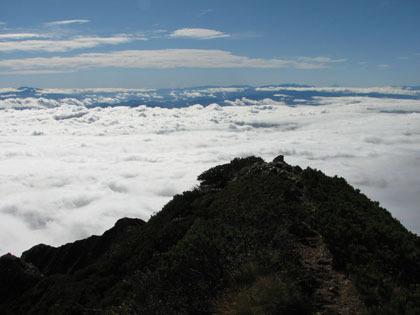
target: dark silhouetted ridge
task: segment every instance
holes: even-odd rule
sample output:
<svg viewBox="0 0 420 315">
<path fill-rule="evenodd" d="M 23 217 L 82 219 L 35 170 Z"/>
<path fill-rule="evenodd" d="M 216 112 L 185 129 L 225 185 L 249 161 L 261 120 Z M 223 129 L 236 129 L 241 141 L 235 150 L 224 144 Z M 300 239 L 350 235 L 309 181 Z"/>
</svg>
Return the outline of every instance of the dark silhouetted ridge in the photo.
<svg viewBox="0 0 420 315">
<path fill-rule="evenodd" d="M 123 218 L 101 236 L 94 236 L 55 248 L 47 245 L 37 245 L 18 258 L 9 254 L 0 258 L 0 314 L 7 314 L 420 314 L 420 238 L 407 230 L 384 209 L 348 184 L 343 178 L 329 177 L 316 170 L 288 165 L 281 155 L 269 163 L 257 157 L 234 159 L 230 163 L 214 167 L 199 175 L 200 186 L 176 196 L 147 222 L 137 219 Z"/>
<path fill-rule="evenodd" d="M 140 219 L 122 218 L 116 222 L 115 226 L 106 232 L 101 236 L 92 236 L 86 239 L 67 244 L 56 248 L 48 245 L 42 244 L 35 246 L 22 254 L 22 260 L 31 264 L 38 268 L 43 274 L 49 275 L 59 273 L 72 273 L 89 265 L 97 261 L 103 255 L 112 251 L 114 246 L 118 246 L 119 242 L 123 241 L 126 236 L 134 231 L 137 231 L 145 222 Z"/>
</svg>

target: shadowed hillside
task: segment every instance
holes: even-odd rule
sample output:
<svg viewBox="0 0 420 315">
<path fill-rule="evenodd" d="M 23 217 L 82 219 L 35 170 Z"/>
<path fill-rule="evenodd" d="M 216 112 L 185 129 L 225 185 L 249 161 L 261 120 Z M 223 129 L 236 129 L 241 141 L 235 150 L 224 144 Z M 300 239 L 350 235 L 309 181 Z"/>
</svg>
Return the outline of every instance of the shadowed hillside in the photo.
<svg viewBox="0 0 420 315">
<path fill-rule="evenodd" d="M 384 209 L 338 177 L 331 178 L 316 170 L 290 166 L 280 156 L 268 164 L 258 157 L 235 159 L 230 163 L 212 168 L 199 176 L 200 186 L 175 197 L 158 213 L 146 223 L 138 219 L 120 219 L 112 229 L 99 236 L 95 236 L 56 248 L 45 245 L 38 245 L 23 253 L 21 259 L 8 254 L 0 258 L 0 314 L 9 314 L 420 314 L 420 238 L 409 232 Z"/>
</svg>

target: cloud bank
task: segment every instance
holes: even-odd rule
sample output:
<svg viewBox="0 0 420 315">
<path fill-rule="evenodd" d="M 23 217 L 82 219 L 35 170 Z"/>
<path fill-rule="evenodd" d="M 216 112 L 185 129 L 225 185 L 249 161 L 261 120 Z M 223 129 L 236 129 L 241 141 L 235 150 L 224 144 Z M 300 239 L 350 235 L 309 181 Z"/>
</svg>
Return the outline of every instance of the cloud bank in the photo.
<svg viewBox="0 0 420 315">
<path fill-rule="evenodd" d="M 257 155 L 269 160 L 282 153 L 289 163 L 318 168 L 330 175 L 341 175 L 373 199 L 378 200 L 410 229 L 420 234 L 419 198 L 420 176 L 420 101 L 416 99 L 396 99 L 353 96 L 317 97 L 317 106 L 288 106 L 280 100 L 239 98 L 228 106 L 214 104 L 204 107 L 199 104 L 187 107 L 170 109 L 141 106 L 131 108 L 124 106 L 88 109 L 89 99 L 7 98 L 0 101 L 0 190 L 3 196 L 0 200 L 0 255 L 9 251 L 16 254 L 38 243 L 58 245 L 94 234 L 99 234 L 110 228 L 117 219 L 124 216 L 139 217 L 147 220 L 153 212 L 158 211 L 172 196 L 196 185 L 196 176 L 208 168 L 240 156 Z M 223 92 L 223 88 L 191 90 L 187 93 L 212 93 Z M 231 88 L 230 93 L 241 92 L 240 88 Z M 139 90 L 143 94 L 155 92 Z M 13 89 L 4 92 L 14 93 Z"/>
<path fill-rule="evenodd" d="M 142 68 L 152 68 L 163 69 L 184 67 L 187 68 L 285 68 L 316 69 L 326 67 L 326 62 L 341 62 L 341 60 L 324 60 L 321 62 L 315 60 L 311 62 L 285 59 L 273 59 L 251 58 L 243 56 L 238 56 L 226 51 L 220 50 L 188 49 L 162 49 L 160 50 L 132 50 L 118 51 L 106 53 L 86 53 L 68 57 L 44 57 L 0 60 L 0 73 L 21 73 L 29 70 L 33 72 L 40 71 L 52 70 L 56 72 L 70 72 L 87 69 L 109 67 L 116 67 L 137 69 Z M 60 48 L 60 41 L 57 45 L 59 48 L 56 48 L 46 45 L 52 49 L 68 49 L 74 47 L 96 45 L 104 42 L 108 43 L 119 43 L 123 41 L 130 41 L 130 38 L 122 37 L 105 39 L 97 38 L 82 39 L 68 42 L 64 40 Z"/>
</svg>

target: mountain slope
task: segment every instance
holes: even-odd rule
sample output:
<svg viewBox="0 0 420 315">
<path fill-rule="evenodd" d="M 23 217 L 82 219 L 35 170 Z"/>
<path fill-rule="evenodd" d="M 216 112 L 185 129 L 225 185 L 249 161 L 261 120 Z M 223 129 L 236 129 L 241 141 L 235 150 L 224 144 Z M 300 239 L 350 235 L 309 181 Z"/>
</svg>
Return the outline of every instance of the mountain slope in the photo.
<svg viewBox="0 0 420 315">
<path fill-rule="evenodd" d="M 409 232 L 384 209 L 347 184 L 344 179 L 327 177 L 320 171 L 289 166 L 281 155 L 269 164 L 256 157 L 234 160 L 230 163 L 212 168 L 199 176 L 200 186 L 191 191 L 178 195 L 146 223 L 136 219 L 125 219 L 118 221 L 115 227 L 100 237 L 96 236 L 56 248 L 39 245 L 24 253 L 21 259 L 7 255 L 0 258 L 0 274 L 1 278 L 0 291 L 8 293 L 0 301 L 0 314 L 286 314 L 379 314 L 420 314 L 420 238 Z"/>
</svg>

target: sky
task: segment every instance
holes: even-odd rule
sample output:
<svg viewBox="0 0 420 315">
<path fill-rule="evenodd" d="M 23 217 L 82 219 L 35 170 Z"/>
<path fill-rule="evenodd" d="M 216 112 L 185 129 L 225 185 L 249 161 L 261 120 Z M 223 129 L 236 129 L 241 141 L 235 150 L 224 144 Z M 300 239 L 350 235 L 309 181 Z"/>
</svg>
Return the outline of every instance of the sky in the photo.
<svg viewBox="0 0 420 315">
<path fill-rule="evenodd" d="M 221 86 L 244 85 L 259 86 L 269 84 L 296 83 L 323 86 L 337 85 L 358 87 L 420 85 L 420 2 L 416 0 L 319 0 L 231 0 L 227 1 L 167 0 L 72 0 L 1 0 L 0 5 L 0 87 L 81 88 L 104 87 L 135 88 L 165 88 L 213 85 Z"/>
</svg>

